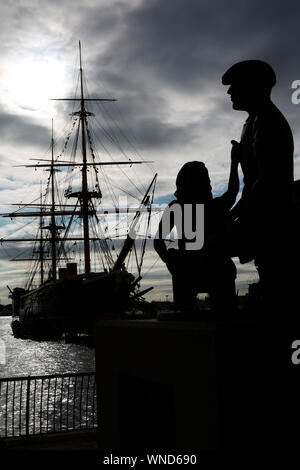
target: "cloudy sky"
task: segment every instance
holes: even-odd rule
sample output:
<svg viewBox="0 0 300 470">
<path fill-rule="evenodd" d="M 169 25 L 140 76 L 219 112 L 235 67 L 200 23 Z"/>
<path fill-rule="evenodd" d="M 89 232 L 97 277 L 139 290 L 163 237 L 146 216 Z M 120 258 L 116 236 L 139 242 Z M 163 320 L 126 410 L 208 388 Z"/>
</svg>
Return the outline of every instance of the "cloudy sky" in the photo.
<svg viewBox="0 0 300 470">
<path fill-rule="evenodd" d="M 167 200 L 174 191 L 174 180 L 179 169 L 187 160 L 196 159 L 204 161 L 210 172 L 214 193 L 219 195 L 226 187 L 229 167 L 230 139 L 238 139 L 247 114 L 232 110 L 230 100 L 220 79 L 225 70 L 236 61 L 256 58 L 268 61 L 277 73 L 278 83 L 273 92 L 274 101 L 286 116 L 293 130 L 295 142 L 295 179 L 300 179 L 300 105 L 291 104 L 292 82 L 300 78 L 299 29 L 300 5 L 298 1 L 191 0 L 71 0 L 9 0 L 0 4 L 1 29 L 0 110 L 0 204 L 27 201 L 26 196 L 39 186 L 38 176 L 12 166 L 24 162 L 32 156 L 44 155 L 50 143 L 51 118 L 60 126 L 61 111 L 70 112 L 66 105 L 48 100 L 52 97 L 71 96 L 75 70 L 78 65 L 78 39 L 82 42 L 83 57 L 90 95 L 118 98 L 118 110 L 124 118 L 125 130 L 134 134 L 140 154 L 146 159 L 154 161 L 152 171 L 158 171 L 157 201 Z M 171 293 L 171 284 L 165 269 L 150 250 L 146 262 L 145 286 L 155 285 L 153 296 L 159 298 Z M 16 278 L 22 276 L 20 265 L 16 266 L 9 262 L 7 251 L 0 247 L 0 303 L 7 303 L 6 283 L 14 287 Z M 239 270 L 238 287 L 242 290 L 257 278 L 251 265 L 243 265 Z M 0 239 L 8 233 L 7 223 L 0 225 Z"/>
</svg>

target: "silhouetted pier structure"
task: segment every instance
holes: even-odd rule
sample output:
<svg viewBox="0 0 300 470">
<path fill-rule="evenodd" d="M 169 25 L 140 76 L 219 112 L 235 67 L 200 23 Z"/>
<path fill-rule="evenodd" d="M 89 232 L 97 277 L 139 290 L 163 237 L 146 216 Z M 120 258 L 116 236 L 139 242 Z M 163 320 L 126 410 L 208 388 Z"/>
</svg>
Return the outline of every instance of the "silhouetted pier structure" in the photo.
<svg viewBox="0 0 300 470">
<path fill-rule="evenodd" d="M 297 446 L 300 438 L 299 422 L 300 418 L 299 394 L 300 390 L 300 367 L 292 363 L 292 344 L 300 335 L 300 320 L 283 317 L 277 318 L 265 318 L 261 316 L 219 321 L 166 321 L 152 320 L 100 322 L 98 326 L 96 343 L 97 365 L 98 408 L 101 424 L 99 431 L 99 445 L 102 450 L 125 451 L 176 450 L 180 452 L 250 449 L 285 447 Z"/>
</svg>

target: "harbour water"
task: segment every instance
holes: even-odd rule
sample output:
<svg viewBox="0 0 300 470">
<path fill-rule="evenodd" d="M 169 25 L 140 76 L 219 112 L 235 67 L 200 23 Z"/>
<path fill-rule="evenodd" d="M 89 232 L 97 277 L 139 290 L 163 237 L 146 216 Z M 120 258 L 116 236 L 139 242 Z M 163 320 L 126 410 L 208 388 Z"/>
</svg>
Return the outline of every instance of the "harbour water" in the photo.
<svg viewBox="0 0 300 470">
<path fill-rule="evenodd" d="M 0 377 L 14 377 L 32 375 L 38 375 L 59 374 L 85 372 L 91 372 L 95 370 L 95 358 L 94 349 L 85 345 L 71 344 L 66 344 L 64 340 L 52 341 L 38 341 L 19 339 L 13 337 L 10 326 L 11 317 L 0 317 Z"/>
</svg>

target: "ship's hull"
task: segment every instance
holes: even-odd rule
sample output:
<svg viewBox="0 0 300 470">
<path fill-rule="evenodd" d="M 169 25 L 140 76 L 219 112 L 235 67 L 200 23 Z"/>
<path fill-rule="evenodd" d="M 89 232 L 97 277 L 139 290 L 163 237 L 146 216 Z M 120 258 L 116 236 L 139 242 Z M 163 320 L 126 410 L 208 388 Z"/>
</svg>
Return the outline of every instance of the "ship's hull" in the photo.
<svg viewBox="0 0 300 470">
<path fill-rule="evenodd" d="M 27 292 L 17 288 L 13 293 L 13 311 L 11 327 L 14 335 L 21 338 L 30 337 L 36 339 L 60 338 L 63 333 L 68 334 L 86 333 L 91 334 L 98 318 L 110 317 L 122 314 L 128 303 L 131 290 L 132 275 L 123 270 L 110 273 L 97 273 L 49 282 L 37 289 Z"/>
</svg>

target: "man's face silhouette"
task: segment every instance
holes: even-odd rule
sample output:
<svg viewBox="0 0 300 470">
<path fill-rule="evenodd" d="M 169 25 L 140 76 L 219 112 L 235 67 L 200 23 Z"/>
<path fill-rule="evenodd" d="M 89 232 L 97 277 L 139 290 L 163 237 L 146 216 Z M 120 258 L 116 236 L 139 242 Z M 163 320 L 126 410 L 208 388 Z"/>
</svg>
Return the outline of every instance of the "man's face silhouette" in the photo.
<svg viewBox="0 0 300 470">
<path fill-rule="evenodd" d="M 229 88 L 227 92 L 230 95 L 233 109 L 238 110 L 242 110 L 246 111 L 250 110 L 253 105 L 253 100 L 255 97 L 254 91 L 249 84 L 232 83 Z"/>
<path fill-rule="evenodd" d="M 244 82 L 242 83 L 232 83 L 229 88 L 227 92 L 230 95 L 232 103 L 232 108 L 236 110 L 241 110 L 249 112 L 253 112 L 260 108 L 263 103 L 270 97 L 270 90 L 264 87 L 259 84 L 255 84 L 250 82 Z"/>
</svg>

